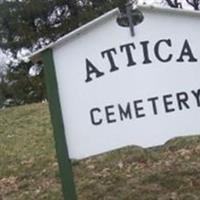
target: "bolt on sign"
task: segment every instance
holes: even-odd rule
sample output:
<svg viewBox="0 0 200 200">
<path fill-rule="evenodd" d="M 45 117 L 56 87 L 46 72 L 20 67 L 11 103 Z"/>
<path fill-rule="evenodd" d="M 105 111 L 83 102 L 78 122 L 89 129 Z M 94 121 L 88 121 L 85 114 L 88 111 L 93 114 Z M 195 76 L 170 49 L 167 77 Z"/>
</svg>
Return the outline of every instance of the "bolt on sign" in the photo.
<svg viewBox="0 0 200 200">
<path fill-rule="evenodd" d="M 55 43 L 34 54 L 31 58 L 38 59 L 42 55 L 45 65 L 50 107 L 55 133 L 55 137 L 61 173 L 63 177 L 63 185 L 67 185 L 65 178 L 70 180 L 67 170 L 71 170 L 69 159 L 81 159 L 129 145 L 138 145 L 144 147 L 149 147 L 162 144 L 174 137 L 200 133 L 200 126 L 199 122 L 200 116 L 200 44 L 199 40 L 200 28 L 200 13 L 189 11 L 155 8 L 151 7 L 138 7 L 144 17 L 143 21 L 135 27 L 135 34 L 133 38 L 128 29 L 121 26 L 116 22 L 119 15 L 119 9 L 113 10 L 65 36 Z M 68 188 L 72 185 L 68 180 Z M 75 199 L 71 193 L 71 199 Z"/>
</svg>

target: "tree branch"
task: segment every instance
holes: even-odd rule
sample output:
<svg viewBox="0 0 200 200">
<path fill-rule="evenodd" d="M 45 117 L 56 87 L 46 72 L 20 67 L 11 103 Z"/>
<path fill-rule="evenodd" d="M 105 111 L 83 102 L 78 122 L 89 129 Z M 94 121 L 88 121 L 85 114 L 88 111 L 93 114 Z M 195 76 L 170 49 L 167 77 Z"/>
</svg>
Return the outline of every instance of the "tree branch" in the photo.
<svg viewBox="0 0 200 200">
<path fill-rule="evenodd" d="M 195 9 L 193 10 L 199 10 L 199 8 L 200 0 L 195 0 L 189 1 L 191 0 L 187 0 L 185 1 Z"/>
<path fill-rule="evenodd" d="M 173 0 L 175 1 L 170 0 L 166 0 L 166 1 L 170 7 L 175 8 L 182 8 L 182 4 L 177 1 L 179 0 Z"/>
</svg>

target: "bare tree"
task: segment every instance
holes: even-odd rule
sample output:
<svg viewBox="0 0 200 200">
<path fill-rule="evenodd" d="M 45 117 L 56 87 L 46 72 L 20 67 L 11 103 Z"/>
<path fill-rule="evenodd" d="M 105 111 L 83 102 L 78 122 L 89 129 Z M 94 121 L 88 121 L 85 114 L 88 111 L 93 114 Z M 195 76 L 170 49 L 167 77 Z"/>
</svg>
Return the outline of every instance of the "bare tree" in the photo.
<svg viewBox="0 0 200 200">
<path fill-rule="evenodd" d="M 186 2 L 194 8 L 194 10 L 199 10 L 200 0 L 186 0 Z"/>
<path fill-rule="evenodd" d="M 166 0 L 167 4 L 171 7 L 176 8 L 182 8 L 182 4 L 177 0 Z"/>
<path fill-rule="evenodd" d="M 182 3 L 184 1 L 176 0 L 165 0 L 167 4 L 171 7 L 176 8 L 183 8 Z M 186 0 L 186 3 L 191 6 L 192 6 L 194 10 L 200 10 L 200 0 Z"/>
</svg>

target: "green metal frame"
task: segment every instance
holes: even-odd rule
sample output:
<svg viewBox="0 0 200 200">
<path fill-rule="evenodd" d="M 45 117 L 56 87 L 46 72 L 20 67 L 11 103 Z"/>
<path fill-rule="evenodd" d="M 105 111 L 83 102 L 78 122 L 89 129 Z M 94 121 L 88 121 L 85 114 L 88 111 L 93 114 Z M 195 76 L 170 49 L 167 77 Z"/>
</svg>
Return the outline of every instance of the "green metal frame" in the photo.
<svg viewBox="0 0 200 200">
<path fill-rule="evenodd" d="M 42 57 L 45 67 L 45 75 L 47 90 L 49 105 L 51 116 L 52 125 L 53 125 L 55 143 L 57 156 L 59 167 L 62 184 L 62 186 L 64 197 L 65 200 L 77 200 L 76 191 L 73 176 L 71 161 L 69 158 L 68 150 L 67 145 L 67 140 L 66 140 L 61 109 L 58 90 L 55 68 L 53 57 L 53 53 L 52 49 L 48 49 L 42 53 Z"/>
</svg>

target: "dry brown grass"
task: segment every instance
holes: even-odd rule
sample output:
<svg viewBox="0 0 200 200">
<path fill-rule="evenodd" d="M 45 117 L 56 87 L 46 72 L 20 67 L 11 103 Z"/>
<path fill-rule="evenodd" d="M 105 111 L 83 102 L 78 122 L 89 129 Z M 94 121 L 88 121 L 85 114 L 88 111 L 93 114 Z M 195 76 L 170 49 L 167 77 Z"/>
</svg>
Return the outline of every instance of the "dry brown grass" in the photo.
<svg viewBox="0 0 200 200">
<path fill-rule="evenodd" d="M 149 149 L 144 149 L 137 147 L 129 147 L 102 155 L 79 161 L 74 161 L 73 166 L 79 200 L 200 200 L 200 136 L 194 137 L 178 138 L 170 141 L 163 146 Z M 62 196 L 59 177 L 58 168 L 56 160 L 47 104 L 35 104 L 7 109 L 0 111 L 0 200 L 62 200 Z"/>
</svg>

